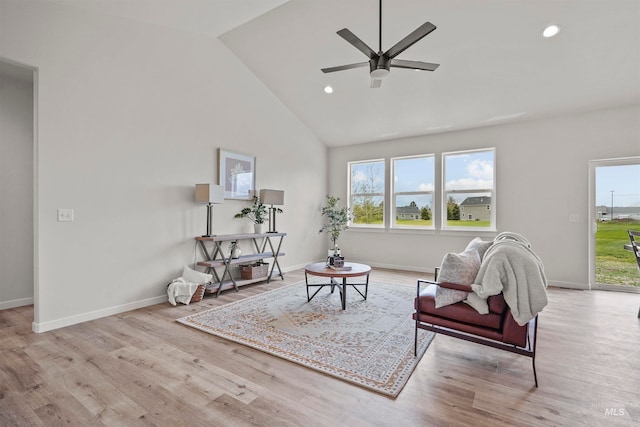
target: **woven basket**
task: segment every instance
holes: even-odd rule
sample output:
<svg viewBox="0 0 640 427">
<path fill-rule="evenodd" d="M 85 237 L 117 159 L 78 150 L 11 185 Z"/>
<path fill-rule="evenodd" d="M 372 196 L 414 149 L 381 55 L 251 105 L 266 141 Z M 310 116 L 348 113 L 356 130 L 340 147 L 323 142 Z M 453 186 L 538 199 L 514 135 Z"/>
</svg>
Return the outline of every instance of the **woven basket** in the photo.
<svg viewBox="0 0 640 427">
<path fill-rule="evenodd" d="M 199 284 L 190 301 L 190 303 L 198 302 L 202 300 L 204 296 L 205 290 L 205 285 L 203 284 Z"/>
<path fill-rule="evenodd" d="M 243 265 L 241 272 L 241 279 L 253 279 L 267 276 L 268 272 L 268 268 L 269 264 L 268 263 L 264 263 L 259 265 L 255 264 L 251 265 Z"/>
</svg>

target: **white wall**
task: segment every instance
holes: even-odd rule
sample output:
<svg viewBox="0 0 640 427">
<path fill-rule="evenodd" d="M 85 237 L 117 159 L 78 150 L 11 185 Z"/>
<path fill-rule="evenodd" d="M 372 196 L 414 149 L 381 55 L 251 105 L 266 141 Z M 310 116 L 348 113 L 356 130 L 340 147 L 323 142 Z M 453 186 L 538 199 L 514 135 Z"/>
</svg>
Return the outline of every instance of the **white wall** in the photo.
<svg viewBox="0 0 640 427">
<path fill-rule="evenodd" d="M 0 309 L 32 304 L 34 292 L 33 257 L 33 84 L 21 81 L 8 75 L 0 74 L 0 278 Z"/>
<path fill-rule="evenodd" d="M 589 210 L 588 201 L 588 160 L 634 156 L 640 155 L 640 105 L 514 124 L 331 149 L 329 153 L 330 192 L 346 200 L 347 161 L 419 154 L 496 147 L 497 201 L 497 221 L 499 231 L 519 232 L 528 238 L 537 254 L 542 258 L 549 281 L 557 285 L 583 288 L 587 287 L 589 274 L 588 267 Z M 341 238 L 340 246 L 347 258 L 369 262 L 373 265 L 430 272 L 448 251 L 461 251 L 476 234 L 387 232 L 355 230 L 351 227 Z M 569 222 L 569 215 L 578 214 L 578 222 Z"/>
<path fill-rule="evenodd" d="M 257 187 L 285 190 L 285 213 L 278 216 L 278 228 L 288 234 L 282 249 L 288 254 L 279 260 L 284 270 L 296 268 L 322 256 L 325 240 L 317 233 L 320 223 L 319 207 L 326 193 L 327 150 L 217 39 L 39 1 L 22 2 L 0 0 L 0 56 L 38 68 L 37 103 L 37 243 L 35 331 L 43 331 L 166 300 L 166 284 L 181 273 L 183 265 L 194 261 L 194 236 L 204 234 L 206 207 L 193 203 L 195 183 L 217 182 L 217 149 L 221 147 L 256 156 Z M 215 207 L 214 232 L 220 234 L 245 231 L 243 221 L 232 218 L 247 202 L 231 201 Z M 57 208 L 74 208 L 75 222 L 57 222 Z"/>
</svg>

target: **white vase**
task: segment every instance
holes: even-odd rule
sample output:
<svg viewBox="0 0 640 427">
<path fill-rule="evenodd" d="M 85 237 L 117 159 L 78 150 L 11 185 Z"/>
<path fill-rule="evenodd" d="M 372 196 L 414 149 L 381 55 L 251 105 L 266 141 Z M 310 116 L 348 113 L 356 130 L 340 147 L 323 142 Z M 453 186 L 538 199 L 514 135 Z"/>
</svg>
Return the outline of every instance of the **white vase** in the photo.
<svg viewBox="0 0 640 427">
<path fill-rule="evenodd" d="M 254 232 L 257 234 L 263 234 L 264 232 L 264 223 L 254 223 Z"/>
<path fill-rule="evenodd" d="M 237 242 L 234 241 L 230 246 L 230 257 L 233 259 L 237 259 L 239 258 L 241 254 L 241 250 L 237 243 Z"/>
</svg>

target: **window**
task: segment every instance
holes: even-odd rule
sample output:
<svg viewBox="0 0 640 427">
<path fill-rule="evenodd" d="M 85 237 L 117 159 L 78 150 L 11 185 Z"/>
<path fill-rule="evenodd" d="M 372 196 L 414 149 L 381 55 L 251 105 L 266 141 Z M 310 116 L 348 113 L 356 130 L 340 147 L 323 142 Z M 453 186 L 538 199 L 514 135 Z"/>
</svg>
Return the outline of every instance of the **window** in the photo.
<svg viewBox="0 0 640 427">
<path fill-rule="evenodd" d="M 392 226 L 397 228 L 408 227 L 433 228 L 433 200 L 435 171 L 433 155 L 395 158 L 391 159 L 393 180 L 392 184 L 393 188 L 392 213 Z"/>
<path fill-rule="evenodd" d="M 443 168 L 442 218 L 445 219 L 442 229 L 456 229 L 469 227 L 495 230 L 496 226 L 495 211 L 495 149 L 471 151 L 444 153 L 442 158 Z"/>
<path fill-rule="evenodd" d="M 353 225 L 365 225 L 384 226 L 385 174 L 385 159 L 375 160 L 349 163 L 349 175 L 350 179 L 349 188 L 349 204 L 353 218 Z"/>
<path fill-rule="evenodd" d="M 474 230 L 496 231 L 495 148 L 441 153 L 441 175 L 436 179 L 436 154 L 429 154 L 350 162 L 348 164 L 348 202 L 353 218 L 351 225 L 364 227 L 423 230 Z M 389 166 L 391 183 L 387 186 L 385 182 L 387 165 Z"/>
</svg>

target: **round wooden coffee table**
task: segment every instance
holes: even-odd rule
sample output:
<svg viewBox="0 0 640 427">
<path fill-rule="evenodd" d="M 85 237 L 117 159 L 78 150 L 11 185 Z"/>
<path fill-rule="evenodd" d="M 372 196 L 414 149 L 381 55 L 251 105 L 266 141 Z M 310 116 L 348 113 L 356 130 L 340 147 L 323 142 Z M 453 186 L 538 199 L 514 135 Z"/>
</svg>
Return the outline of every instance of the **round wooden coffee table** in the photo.
<svg viewBox="0 0 640 427">
<path fill-rule="evenodd" d="M 325 262 L 320 262 L 307 265 L 305 268 L 305 279 L 307 290 L 308 303 L 312 300 L 323 287 L 327 286 L 331 286 L 331 294 L 336 286 L 340 290 L 342 309 L 346 309 L 346 290 L 348 286 L 353 287 L 366 301 L 368 289 L 369 274 L 371 271 L 371 267 L 365 264 L 346 262 L 344 264 L 344 269 L 335 269 L 327 266 Z M 330 282 L 317 284 L 313 283 L 309 284 L 308 275 L 326 277 L 330 278 Z M 365 283 L 347 283 L 347 278 L 367 276 Z M 313 287 L 319 288 L 310 296 L 308 290 Z M 364 286 L 364 293 L 362 293 L 356 286 Z M 336 278 L 342 278 L 341 282 L 337 281 Z"/>
</svg>

